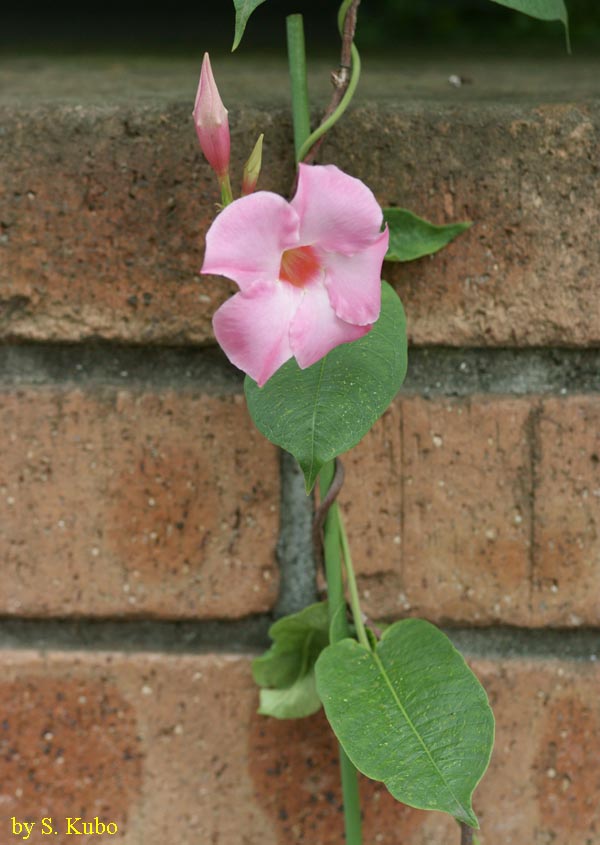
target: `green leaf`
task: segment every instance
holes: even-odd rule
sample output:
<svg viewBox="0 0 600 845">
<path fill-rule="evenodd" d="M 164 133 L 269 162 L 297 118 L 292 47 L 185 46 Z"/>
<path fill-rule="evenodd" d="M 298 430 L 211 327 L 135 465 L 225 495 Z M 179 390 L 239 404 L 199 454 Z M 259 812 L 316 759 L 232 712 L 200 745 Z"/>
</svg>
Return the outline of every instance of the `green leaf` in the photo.
<svg viewBox="0 0 600 845">
<path fill-rule="evenodd" d="M 471 804 L 472 794 L 488 765 L 493 744 L 494 722 L 485 691 L 447 637 L 431 624 L 417 619 L 408 619 L 394 624 L 385 631 L 375 650 L 370 651 L 352 639 L 345 639 L 324 649 L 316 664 L 317 687 L 328 719 L 338 739 L 354 765 L 368 777 L 383 782 L 395 798 L 412 807 L 442 811 L 473 827 L 479 826 Z"/>
<path fill-rule="evenodd" d="M 268 633 L 274 643 L 265 654 L 253 661 L 252 668 L 255 681 L 261 688 L 259 714 L 280 718 L 300 718 L 311 715 L 321 708 L 321 702 L 316 690 L 314 671 L 314 665 L 320 653 L 328 645 L 328 617 L 327 602 L 312 604 L 300 612 L 282 618 L 272 625 Z"/>
<path fill-rule="evenodd" d="M 356 445 L 383 413 L 400 388 L 406 372 L 407 360 L 406 324 L 402 305 L 395 291 L 384 281 L 382 292 L 382 305 L 380 317 L 370 332 L 359 340 L 338 346 L 322 359 L 307 369 L 301 370 L 294 359 L 286 362 L 261 389 L 247 376 L 245 380 L 245 392 L 249 410 L 258 429 L 270 440 L 295 456 L 304 474 L 307 492 L 311 491 L 322 465 Z"/>
<path fill-rule="evenodd" d="M 233 0 L 236 12 L 236 16 L 234 42 L 232 48 L 232 52 L 236 50 L 240 43 L 244 33 L 246 25 L 253 11 L 266 0 Z"/>
<path fill-rule="evenodd" d="M 384 218 L 389 228 L 390 238 L 388 250 L 384 260 L 405 262 L 414 260 L 438 251 L 471 226 L 471 222 L 461 222 L 453 224 L 439 226 L 432 224 L 403 208 L 383 208 Z"/>
<path fill-rule="evenodd" d="M 567 46 L 567 52 L 571 52 L 569 31 L 568 12 L 564 0 L 491 0 L 493 2 L 518 11 L 535 18 L 548 21 L 560 21 L 564 24 Z"/>
<path fill-rule="evenodd" d="M 322 705 L 316 689 L 314 666 L 289 687 L 282 689 L 260 689 L 260 704 L 258 714 L 281 719 L 290 719 L 307 717 L 317 712 Z"/>
<path fill-rule="evenodd" d="M 328 643 L 328 613 L 327 602 L 319 602 L 308 606 L 299 612 L 282 617 L 269 628 L 269 636 L 274 642 L 265 654 L 253 661 L 252 668 L 254 680 L 259 686 L 282 688 L 288 686 L 296 679 L 301 668 L 306 641 L 312 637 L 314 641 L 313 648 L 320 652 Z"/>
</svg>

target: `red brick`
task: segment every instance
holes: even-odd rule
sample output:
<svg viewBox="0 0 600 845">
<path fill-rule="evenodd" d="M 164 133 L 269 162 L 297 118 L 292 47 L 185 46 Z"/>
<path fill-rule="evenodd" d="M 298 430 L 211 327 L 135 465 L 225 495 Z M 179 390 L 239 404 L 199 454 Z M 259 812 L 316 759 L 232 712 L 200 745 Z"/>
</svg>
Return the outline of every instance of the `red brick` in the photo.
<svg viewBox="0 0 600 845">
<path fill-rule="evenodd" d="M 0 613 L 27 616 L 137 615 L 171 617 L 233 618 L 268 610 L 276 599 L 278 583 L 274 557 L 278 526 L 279 478 L 277 452 L 253 427 L 241 396 L 211 396 L 191 391 L 139 392 L 121 389 L 72 390 L 47 387 L 0 393 L 0 422 L 4 437 L 0 462 L 0 567 L 5 586 L 0 595 Z"/>
<path fill-rule="evenodd" d="M 377 575 L 383 573 L 394 573 L 401 558 L 401 524 L 402 516 L 401 477 L 401 429 L 402 411 L 400 403 L 395 402 L 388 409 L 366 437 L 344 457 L 345 479 L 340 500 L 345 521 L 351 540 L 353 557 L 362 575 Z"/>
<path fill-rule="evenodd" d="M 352 121 L 341 122 L 325 148 L 325 158 L 369 183 L 382 204 L 400 204 L 438 223 L 468 218 L 476 225 L 441 254 L 414 263 L 385 267 L 385 276 L 399 288 L 409 316 L 409 333 L 415 344 L 486 345 L 585 345 L 600 342 L 600 314 L 595 270 L 600 262 L 598 182 L 594 169 L 598 154 L 597 106 L 589 102 L 570 105 L 467 101 L 461 96 L 460 108 L 431 99 L 405 108 L 375 101 L 354 110 Z M 139 342 L 179 344 L 212 340 L 210 317 L 232 288 L 226 281 L 199 277 L 205 232 L 214 216 L 217 194 L 209 167 L 202 162 L 189 116 L 198 69 L 190 67 L 188 91 L 176 102 L 131 99 L 127 105 L 88 105 L 94 92 L 87 91 L 80 105 L 53 104 L 4 108 L 0 216 L 2 227 L 0 274 L 0 338 L 68 340 L 97 337 Z M 287 193 L 293 177 L 292 148 L 288 112 L 245 108 L 231 108 L 235 178 L 258 132 L 268 131 L 261 188 Z M 123 97 L 114 73 L 115 100 Z M 72 68 L 64 83 L 72 87 Z"/>
<path fill-rule="evenodd" d="M 140 843 L 234 841 L 259 842 L 261 835 L 268 835 L 268 825 L 259 809 L 254 807 L 250 779 L 245 775 L 247 728 L 255 703 L 245 658 L 55 654 L 43 658 L 32 653 L 2 654 L 1 710 L 6 721 L 0 737 L 2 752 L 0 763 L 4 832 L 12 815 L 34 820 L 50 815 L 63 826 L 66 816 L 116 821 L 119 826 L 118 842 Z M 57 845 L 70 841 L 72 836 L 58 835 L 53 838 Z"/>
<path fill-rule="evenodd" d="M 381 201 L 405 206 L 438 224 L 464 219 L 474 221 L 472 229 L 436 256 L 407 264 L 386 266 L 385 277 L 397 286 L 408 315 L 409 336 L 415 344 L 525 346 L 599 343 L 600 339 L 600 310 L 598 306 L 598 243 L 590 244 L 592 229 L 600 225 L 598 182 L 590 166 L 597 157 L 600 139 L 593 115 L 587 106 L 573 103 L 545 104 L 525 108 L 480 101 L 457 112 L 432 107 L 382 114 L 380 123 L 370 120 L 367 109 L 363 118 L 371 131 L 363 134 L 365 166 L 360 175 L 368 178 L 370 161 L 373 187 Z M 378 154 L 385 145 L 394 147 L 380 163 Z M 345 127 L 347 144 L 355 127 Z"/>
<path fill-rule="evenodd" d="M 531 473 L 530 418 L 532 405 L 529 399 L 478 396 L 471 399 L 425 399 L 404 397 L 357 451 L 357 457 L 348 465 L 348 482 L 341 496 L 357 517 L 348 527 L 367 611 L 373 618 L 415 615 L 442 622 L 533 624 L 529 608 L 530 595 Z M 385 491 L 382 506 L 378 498 L 368 507 L 370 489 Z M 372 527 L 378 519 L 370 514 L 378 508 L 383 512 L 383 532 Z"/>
<path fill-rule="evenodd" d="M 596 798 L 600 783 L 600 759 L 597 753 L 597 737 L 600 730 L 600 711 L 597 694 L 600 678 L 597 663 L 554 660 L 477 661 L 475 667 L 488 691 L 497 721 L 497 738 L 489 777 L 485 778 L 476 794 L 475 805 L 480 813 L 485 842 L 559 842 L 563 845 L 595 844 L 600 841 L 600 822 Z"/>
<path fill-rule="evenodd" d="M 7 227 L 0 265 L 0 333 L 1 337 L 75 341 L 90 337 L 153 343 L 195 343 L 212 339 L 211 315 L 236 286 L 222 278 L 200 277 L 204 236 L 216 212 L 218 196 L 212 172 L 200 155 L 189 108 L 165 104 L 165 108 L 93 107 L 56 105 L 14 115 L 6 121 L 5 147 L 1 181 L 0 218 Z M 261 131 L 268 116 L 263 116 L 260 129 L 247 114 L 248 122 L 234 133 L 234 157 L 247 157 L 249 147 L 238 142 Z M 284 169 L 283 163 L 270 168 L 275 179 Z"/>
<path fill-rule="evenodd" d="M 600 621 L 600 396 L 575 396 L 548 399 L 542 404 L 538 423 L 535 504 L 535 554 L 533 603 L 538 616 L 548 625 L 598 625 Z"/>
<path fill-rule="evenodd" d="M 439 622 L 478 624 L 498 623 L 531 626 L 597 626 L 600 620 L 600 434 L 600 403 L 596 395 L 551 398 L 479 396 L 463 399 L 403 397 L 346 460 L 347 478 L 341 496 L 367 611 L 372 617 L 424 616 Z"/>
<path fill-rule="evenodd" d="M 252 684 L 247 656 L 40 653 L 1 652 L 0 704 L 4 720 L 0 734 L 0 792 L 5 826 L 13 815 L 29 819 L 97 816 L 120 825 L 119 841 L 127 845 L 173 841 L 187 845 L 212 842 L 276 845 L 286 842 L 332 845 L 341 841 L 342 824 L 335 743 L 322 715 L 291 723 L 256 716 L 257 693 Z M 600 718 L 597 692 L 600 676 L 597 662 L 522 659 L 496 661 L 479 659 L 473 665 L 488 690 L 497 720 L 497 739 L 490 770 L 476 791 L 474 804 L 482 825 L 481 845 L 559 842 L 563 845 L 600 845 L 597 797 L 600 786 L 600 758 L 596 752 Z M 411 810 L 396 803 L 381 785 L 362 779 L 366 841 L 386 845 L 431 845 L 459 843 L 455 822 L 441 814 Z M 69 840 L 56 835 L 57 845 Z"/>
</svg>

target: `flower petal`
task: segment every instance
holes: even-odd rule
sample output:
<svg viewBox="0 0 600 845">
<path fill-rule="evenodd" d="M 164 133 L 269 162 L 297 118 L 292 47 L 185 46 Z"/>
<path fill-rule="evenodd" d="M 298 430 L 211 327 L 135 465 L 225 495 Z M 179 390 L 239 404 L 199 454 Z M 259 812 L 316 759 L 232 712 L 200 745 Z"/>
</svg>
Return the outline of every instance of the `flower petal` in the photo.
<svg viewBox="0 0 600 845">
<path fill-rule="evenodd" d="M 372 244 L 380 234 L 383 217 L 382 212 L 372 192 L 363 182 L 346 174 L 334 165 L 314 166 L 300 164 L 297 193 L 290 203 L 300 216 L 300 244 L 315 244 L 326 250 L 352 254 Z"/>
<path fill-rule="evenodd" d="M 342 321 L 335 313 L 331 305 L 327 291 L 324 286 L 319 284 L 304 289 L 304 296 L 292 320 L 289 333 L 292 351 L 300 367 L 304 369 L 319 360 L 338 345 L 355 340 L 363 336 L 370 330 L 371 326 L 358 326 Z"/>
<path fill-rule="evenodd" d="M 378 238 L 373 245 L 351 256 L 338 253 L 324 253 L 324 262 L 326 269 L 325 282 L 333 309 L 340 319 L 360 326 L 374 323 L 379 315 L 381 304 L 381 270 L 384 257 L 387 251 L 389 236 L 387 228 Z"/>
<path fill-rule="evenodd" d="M 293 355 L 288 334 L 290 324 L 302 297 L 302 292 L 290 285 L 275 282 L 269 283 L 259 282 L 246 291 L 235 294 L 216 311 L 213 317 L 213 328 L 218 342 L 231 362 L 252 377 L 261 388 L 275 371 Z"/>
<path fill-rule="evenodd" d="M 298 245 L 299 222 L 297 214 L 288 202 L 277 194 L 261 191 L 236 200 L 221 211 L 214 221 L 206 235 L 206 249 L 202 273 L 223 275 L 235 281 L 243 291 L 257 281 L 274 281 L 278 279 L 280 263 L 283 251 Z"/>
</svg>

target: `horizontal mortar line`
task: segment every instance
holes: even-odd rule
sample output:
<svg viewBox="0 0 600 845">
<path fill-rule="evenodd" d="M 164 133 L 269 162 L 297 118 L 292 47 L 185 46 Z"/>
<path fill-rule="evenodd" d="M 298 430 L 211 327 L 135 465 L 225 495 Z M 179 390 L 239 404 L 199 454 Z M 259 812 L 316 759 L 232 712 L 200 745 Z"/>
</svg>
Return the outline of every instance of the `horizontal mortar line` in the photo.
<svg viewBox="0 0 600 845">
<path fill-rule="evenodd" d="M 79 650 L 90 652 L 109 651 L 126 653 L 149 652 L 181 654 L 232 653 L 255 653 L 269 646 L 268 629 L 273 620 L 271 615 L 263 614 L 236 620 L 205 621 L 77 619 L 0 618 L 0 650 L 17 649 L 70 651 Z M 547 659 L 600 660 L 600 629 L 534 629 L 498 626 L 471 628 L 457 626 L 442 628 L 459 650 L 469 657 L 478 657 L 512 659 L 521 657 Z"/>
<path fill-rule="evenodd" d="M 91 618 L 63 619 L 15 618 L 0 617 L 0 649 L 82 650 L 86 651 L 155 652 L 190 654 L 212 652 L 251 652 L 263 648 L 268 642 L 268 629 L 274 620 L 268 613 L 234 620 L 201 620 L 123 619 Z"/>
<path fill-rule="evenodd" d="M 507 658 L 527 657 L 532 658 L 563 658 L 595 661 L 600 659 L 600 629 L 585 627 L 575 629 L 561 628 L 540 628 L 534 629 L 509 626 L 492 626 L 478 628 L 456 627 L 450 628 L 446 627 L 442 628 L 459 650 L 472 657 Z"/>
<path fill-rule="evenodd" d="M 86 342 L 81 344 L 53 343 L 0 344 L 0 387 L 58 385 L 126 387 L 137 388 L 199 388 L 208 393 L 238 393 L 242 391 L 243 375 L 228 362 L 221 350 L 214 346 L 142 346 Z M 478 393 L 521 395 L 545 393 L 566 394 L 600 392 L 600 348 L 535 347 L 511 348 L 420 346 L 409 349 L 409 369 L 402 393 L 424 395 L 466 396 Z"/>
<path fill-rule="evenodd" d="M 139 387 L 176 388 L 201 387 L 204 392 L 220 393 L 240 393 L 243 389 L 243 374 L 229 363 L 218 346 L 151 346 L 127 345 L 109 342 L 78 343 L 38 343 L 0 344 L 0 386 L 32 386 L 55 385 Z"/>
</svg>

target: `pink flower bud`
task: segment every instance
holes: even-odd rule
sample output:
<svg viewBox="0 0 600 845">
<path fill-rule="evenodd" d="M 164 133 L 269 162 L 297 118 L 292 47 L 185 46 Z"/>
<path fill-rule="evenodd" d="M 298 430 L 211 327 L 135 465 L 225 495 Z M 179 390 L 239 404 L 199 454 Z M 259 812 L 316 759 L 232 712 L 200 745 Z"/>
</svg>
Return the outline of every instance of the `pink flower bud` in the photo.
<svg viewBox="0 0 600 845">
<path fill-rule="evenodd" d="M 228 173 L 230 156 L 230 137 L 228 119 L 228 113 L 221 100 L 213 75 L 208 53 L 205 53 L 203 61 L 193 114 L 196 130 L 200 145 L 206 158 L 220 180 Z"/>
</svg>

